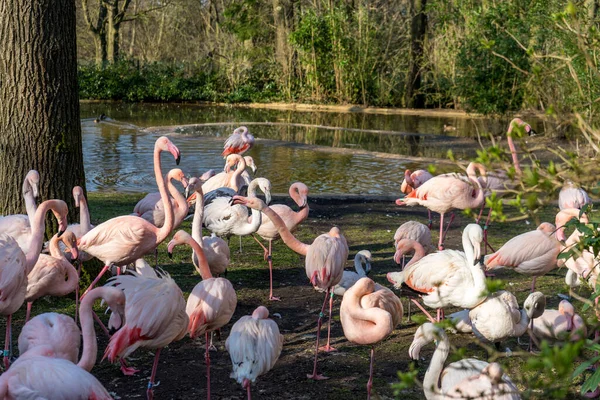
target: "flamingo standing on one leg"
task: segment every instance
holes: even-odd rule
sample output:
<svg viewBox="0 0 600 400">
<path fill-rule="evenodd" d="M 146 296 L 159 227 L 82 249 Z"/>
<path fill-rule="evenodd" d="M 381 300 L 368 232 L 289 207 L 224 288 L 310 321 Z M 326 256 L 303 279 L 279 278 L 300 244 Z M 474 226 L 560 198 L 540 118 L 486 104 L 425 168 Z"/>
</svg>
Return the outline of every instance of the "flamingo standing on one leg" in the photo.
<svg viewBox="0 0 600 400">
<path fill-rule="evenodd" d="M 251 315 L 240 318 L 233 326 L 225 345 L 232 361 L 233 371 L 230 376 L 243 386 L 247 391 L 248 400 L 251 400 L 251 385 L 258 376 L 266 373 L 273 368 L 279 357 L 283 346 L 283 338 L 275 321 L 268 319 L 269 313 L 267 307 L 259 306 Z"/>
<path fill-rule="evenodd" d="M 307 375 L 310 379 L 327 379 L 323 375 L 317 374 L 317 360 L 322 317 L 328 297 L 330 297 L 330 315 L 328 331 L 328 342 L 324 350 L 329 351 L 333 348 L 329 345 L 331 316 L 333 299 L 330 295 L 331 288 L 340 282 L 349 251 L 347 243 L 345 238 L 337 227 L 332 228 L 328 233 L 318 236 L 310 246 L 296 239 L 276 212 L 272 210 L 260 199 L 251 197 L 233 196 L 233 203 L 246 205 L 254 210 L 259 210 L 269 218 L 277 228 L 280 236 L 286 245 L 295 252 L 306 257 L 305 262 L 306 273 L 312 285 L 326 290 L 325 299 L 318 319 L 315 358 L 313 372 Z"/>
<path fill-rule="evenodd" d="M 421 205 L 433 211 L 440 213 L 440 233 L 438 245 L 439 251 L 444 249 L 443 243 L 445 234 L 443 230 L 444 222 L 443 224 L 444 214 L 453 209 L 459 209 L 476 208 L 480 206 L 484 199 L 484 193 L 480 182 L 477 178 L 475 165 L 472 162 L 467 169 L 467 177 L 456 174 L 449 174 L 439 175 L 430 179 L 414 190 L 405 197 L 401 199 L 396 200 L 396 205 Z"/>
<path fill-rule="evenodd" d="M 345 337 L 352 342 L 364 345 L 371 345 L 371 352 L 370 375 L 367 385 L 367 399 L 370 399 L 373 379 L 374 345 L 387 337 L 401 321 L 403 313 L 402 301 L 391 291 L 383 286 L 376 290 L 375 283 L 367 277 L 361 279 L 345 292 L 340 308 L 340 318 Z"/>
<path fill-rule="evenodd" d="M 196 196 L 196 201 L 192 224 L 192 237 L 200 246 L 203 250 L 209 266 L 212 275 L 219 276 L 225 272 L 230 262 L 230 250 L 227 242 L 213 233 L 211 236 L 202 236 L 202 224 L 204 212 L 204 195 L 202 189 L 202 181 L 197 178 L 191 178 L 186 189 L 186 198 L 188 195 L 189 191 L 194 191 Z M 194 251 L 192 259 L 195 266 L 198 267 L 198 260 Z"/>
<path fill-rule="evenodd" d="M 286 225 L 287 229 L 292 232 L 309 216 L 308 195 L 309 189 L 303 182 L 295 182 L 290 186 L 289 191 L 290 196 L 299 207 L 299 212 L 294 212 L 288 205 L 279 204 L 271 205 L 270 208 L 279 215 Z M 260 244 L 264 251 L 264 255 L 268 262 L 270 277 L 270 285 L 269 300 L 274 301 L 281 300 L 273 295 L 272 262 L 272 241 L 279 237 L 278 229 L 268 217 L 262 219 L 261 224 L 256 233 L 264 239 L 268 241 L 269 245 L 268 249 L 253 235 L 254 239 Z"/>
<path fill-rule="evenodd" d="M 137 216 L 122 216 L 111 219 L 97 226 L 78 240 L 78 248 L 103 261 L 105 266 L 86 291 L 94 287 L 111 265 L 119 267 L 133 262 L 152 251 L 170 234 L 174 224 L 174 213 L 167 192 L 167 188 L 161 170 L 160 152 L 169 151 L 175 158 L 178 165 L 180 160 L 180 153 L 176 146 L 165 136 L 156 139 L 154 150 L 154 170 L 157 183 L 162 199 L 165 211 L 165 224 L 160 228 Z"/>
<path fill-rule="evenodd" d="M 472 308 L 484 301 L 486 288 L 485 275 L 479 263 L 480 249 L 483 233 L 481 227 L 476 224 L 469 224 L 463 231 L 462 239 L 464 252 L 449 250 L 440 251 L 425 256 L 425 252 L 418 242 L 404 239 L 398 243 L 398 249 L 394 257 L 395 261 L 399 263 L 402 255 L 411 250 L 415 250 L 415 254 L 403 271 L 387 273 L 387 278 L 396 288 L 400 288 L 403 283 L 423 295 L 423 303 L 429 307 L 438 309 L 438 323 L 441 317 L 442 308 L 449 306 Z M 432 322 L 436 322 L 420 305 L 417 301 L 413 301 L 429 318 Z"/>
<path fill-rule="evenodd" d="M 24 252 L 28 251 L 31 232 L 31 225 L 37 208 L 36 199 L 39 193 L 39 185 L 40 177 L 37 171 L 31 169 L 25 177 L 22 188 L 22 193 L 26 204 L 27 215 L 19 214 L 4 216 L 0 216 L 0 233 L 6 233 L 13 237 L 17 242 Z"/>
<path fill-rule="evenodd" d="M 67 231 L 59 237 L 57 233 L 50 241 L 50 255 L 41 254 L 38 259 L 34 267 L 27 277 L 27 294 L 25 299 L 27 302 L 26 323 L 29 319 L 32 305 L 35 300 L 46 295 L 55 296 L 64 296 L 75 291 L 79 283 L 79 278 L 76 270 L 66 258 L 59 247 L 59 241 L 65 244 L 73 259 L 78 260 L 77 240 L 74 233 L 70 231 Z"/>
<path fill-rule="evenodd" d="M 189 234 L 181 230 L 176 233 L 168 245 L 168 252 L 171 257 L 174 246 L 187 244 L 191 246 L 198 258 L 198 264 L 197 269 L 203 280 L 196 285 L 190 294 L 186 307 L 186 312 L 189 317 L 189 325 L 187 329 L 192 339 L 204 333 L 206 342 L 205 358 L 207 370 L 207 398 L 210 398 L 210 365 L 209 342 L 209 333 L 222 327 L 231 320 L 237 304 L 237 296 L 230 281 L 224 278 L 213 278 L 202 248 Z"/>
<path fill-rule="evenodd" d="M 106 349 L 105 355 L 111 363 L 126 357 L 140 347 L 155 349 L 155 356 L 147 393 L 148 400 L 153 399 L 153 390 L 160 352 L 165 346 L 184 337 L 187 332 L 189 319 L 185 309 L 185 301 L 182 291 L 168 274 L 159 272 L 157 277 L 126 275 L 115 276 L 108 281 L 107 285 L 116 287 L 124 292 L 126 301 L 125 306 L 125 325 L 112 336 Z M 122 363 L 121 368 L 126 375 L 134 373 L 133 368 L 127 368 Z"/>
<path fill-rule="evenodd" d="M 239 126 L 241 127 L 236 128 L 226 141 L 224 145 L 224 149 L 221 155 L 225 157 L 231 154 L 242 154 L 251 149 L 254 144 L 255 140 L 254 136 L 249 132 L 248 128 L 244 126 Z"/>
<path fill-rule="evenodd" d="M 18 310 L 25 300 L 27 285 L 27 276 L 31 271 L 36 263 L 41 252 L 45 230 L 45 218 L 48 211 L 52 210 L 58 220 L 60 233 L 64 232 L 67 226 L 66 216 L 68 212 L 67 204 L 61 200 L 48 200 L 41 204 L 37 210 L 31 223 L 31 233 L 27 253 L 24 252 L 13 237 L 6 234 L 0 234 L 0 294 L 0 314 L 7 316 L 4 356 L 5 369 L 10 365 L 9 357 L 11 348 L 11 315 Z"/>
</svg>

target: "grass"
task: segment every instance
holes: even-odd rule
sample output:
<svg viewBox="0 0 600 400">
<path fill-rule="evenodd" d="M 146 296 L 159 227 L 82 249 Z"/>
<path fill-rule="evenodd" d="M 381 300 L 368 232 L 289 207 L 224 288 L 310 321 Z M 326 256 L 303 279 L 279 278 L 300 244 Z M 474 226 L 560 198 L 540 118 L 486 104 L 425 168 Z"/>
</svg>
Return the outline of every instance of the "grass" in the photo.
<svg viewBox="0 0 600 400">
<path fill-rule="evenodd" d="M 369 348 L 348 343 L 345 339 L 339 323 L 339 297 L 334 308 L 334 323 L 332 327 L 332 342 L 339 352 L 319 355 L 319 370 L 330 376 L 330 380 L 316 383 L 302 378 L 303 374 L 311 369 L 314 351 L 315 319 L 323 300 L 322 294 L 314 292 L 305 276 L 303 259 L 279 242 L 274 242 L 274 294 L 283 296 L 281 302 L 268 302 L 268 272 L 261 248 L 249 236 L 242 239 L 244 251 L 240 255 L 238 239 L 234 236 L 230 243 L 232 260 L 226 277 L 234 284 L 238 298 L 238 307 L 232 320 L 224 329 L 218 353 L 213 354 L 213 394 L 235 398 L 243 396 L 243 390 L 229 378 L 230 362 L 223 346 L 232 323 L 262 304 L 282 317 L 276 319 L 285 338 L 283 354 L 272 371 L 257 380 L 261 398 L 307 398 L 312 397 L 338 399 L 363 396 L 368 375 Z M 373 255 L 373 269 L 370 277 L 382 285 L 389 286 L 385 274 L 398 268 L 393 261 L 393 236 L 397 226 L 410 219 L 425 221 L 427 216 L 422 210 L 399 208 L 392 204 L 371 202 L 321 200 L 310 203 L 311 214 L 296 233 L 300 240 L 310 243 L 317 235 L 327 231 L 333 225 L 338 225 L 348 240 L 351 258 L 360 249 L 369 249 Z M 161 358 L 158 379 L 164 382 L 156 390 L 157 398 L 191 399 L 205 394 L 202 341 L 191 341 L 189 337 L 171 345 Z M 396 371 L 408 371 L 410 363 L 407 352 L 418 324 L 405 316 L 409 301 L 402 299 L 405 309 L 404 321 L 388 338 L 376 346 L 376 369 L 373 392 L 381 398 L 393 398 L 394 392 L 390 385 L 398 381 Z M 119 375 L 117 367 L 106 362 L 97 365 L 92 371 L 116 397 L 125 398 L 133 394 L 143 394 L 150 370 L 152 353 L 139 348 L 132 356 L 134 365 L 143 369 L 136 379 Z M 172 260 L 167 257 L 167 239 L 158 247 L 158 264 L 174 278 L 186 296 L 200 280 L 191 263 L 190 248 L 176 247 Z M 97 224 L 115 216 L 129 214 L 142 195 L 89 193 L 89 206 L 93 223 Z M 516 340 L 509 340 L 501 345 L 515 350 L 515 356 L 500 359 L 506 371 L 522 390 L 526 390 L 530 379 L 539 379 L 535 371 L 524 368 L 531 357 L 520 352 Z M 490 228 L 490 244 L 496 248 L 513 236 L 535 228 L 532 222 L 494 223 Z M 548 308 L 555 308 L 560 300 L 555 294 L 565 292 L 564 271 L 556 270 L 538 280 L 537 289 L 548 295 Z M 530 278 L 510 271 L 498 271 L 496 278 L 504 280 L 506 288 L 516 296 L 521 304 L 529 293 Z M 32 315 L 50 311 L 74 315 L 74 303 L 71 297 L 41 299 L 35 302 Z M 450 341 L 458 349 L 466 349 L 466 356 L 487 359 L 488 352 L 469 335 L 449 334 Z M 446 242 L 447 248 L 460 248 L 460 232 L 469 220 L 459 214 Z M 422 351 L 425 361 L 418 363 L 418 381 L 422 380 L 434 348 L 433 344 Z M 422 390 L 415 386 L 397 394 L 402 399 L 423 399 Z M 24 307 L 13 317 L 13 333 L 17 335 L 24 321 Z M 580 381 L 569 388 L 567 397 L 577 398 Z M 543 220 L 552 221 L 554 210 L 549 208 L 540 213 Z M 537 389 L 526 394 L 531 398 L 547 398 Z M 189 219 L 179 228 L 191 232 L 191 223 Z M 105 348 L 107 339 L 99 335 L 99 349 Z M 561 382 L 549 375 L 544 377 L 549 383 Z M 589 298 L 589 290 L 584 287 L 579 294 Z M 155 260 L 152 254 L 145 259 L 153 266 Z"/>
</svg>

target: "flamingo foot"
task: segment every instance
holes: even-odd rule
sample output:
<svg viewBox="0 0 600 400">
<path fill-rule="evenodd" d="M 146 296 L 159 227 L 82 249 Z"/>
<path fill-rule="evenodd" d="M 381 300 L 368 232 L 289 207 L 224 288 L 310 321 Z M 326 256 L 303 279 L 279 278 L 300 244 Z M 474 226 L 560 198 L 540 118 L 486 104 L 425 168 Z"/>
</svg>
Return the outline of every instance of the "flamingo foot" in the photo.
<svg viewBox="0 0 600 400">
<path fill-rule="evenodd" d="M 271 295 L 270 297 L 269 295 L 269 300 L 272 301 L 281 301 L 280 297 L 276 297 Z"/>
<path fill-rule="evenodd" d="M 443 244 L 441 244 L 438 246 L 438 250 L 441 251 L 445 250 L 445 248 Z"/>
<path fill-rule="evenodd" d="M 217 347 L 213 344 L 210 344 L 208 348 L 209 351 L 218 352 L 218 351 Z"/>
<path fill-rule="evenodd" d="M 319 348 L 320 351 L 331 352 L 337 351 L 337 349 L 328 344 L 320 347 Z"/>
<path fill-rule="evenodd" d="M 125 376 L 132 376 L 136 374 L 136 373 L 140 371 L 132 367 L 127 366 L 127 365 L 124 359 L 120 359 L 121 368 L 120 366 L 120 368 L 122 372 Z"/>
<path fill-rule="evenodd" d="M 330 378 L 320 374 L 313 373 L 315 374 L 313 374 L 308 374 L 306 375 L 308 379 L 311 379 L 319 381 L 320 380 L 326 380 Z"/>
</svg>

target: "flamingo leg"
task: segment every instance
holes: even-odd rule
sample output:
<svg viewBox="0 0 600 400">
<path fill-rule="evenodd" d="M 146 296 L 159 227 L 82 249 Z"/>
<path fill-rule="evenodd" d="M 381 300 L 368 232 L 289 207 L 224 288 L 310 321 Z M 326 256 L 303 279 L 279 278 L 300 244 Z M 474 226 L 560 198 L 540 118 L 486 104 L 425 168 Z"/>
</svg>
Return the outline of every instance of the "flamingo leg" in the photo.
<svg viewBox="0 0 600 400">
<path fill-rule="evenodd" d="M 438 244 L 438 250 L 444 250 L 443 241 L 443 227 L 444 213 L 441 213 L 440 216 L 440 228 Z"/>
<path fill-rule="evenodd" d="M 11 324 L 12 314 L 7 316 L 6 327 L 5 342 L 5 346 L 3 355 L 3 359 L 5 368 L 5 371 L 9 368 L 10 364 L 10 352 L 11 330 Z"/>
<path fill-rule="evenodd" d="M 241 254 L 243 252 L 242 247 L 242 236 L 239 236 L 239 253 Z"/>
<path fill-rule="evenodd" d="M 483 213 L 485 206 L 485 201 L 481 204 L 480 211 L 477 218 L 475 223 L 478 225 L 483 215 Z"/>
<path fill-rule="evenodd" d="M 84 292 L 79 299 L 82 300 L 89 291 L 94 288 L 94 287 L 97 283 L 108 270 L 110 267 L 109 265 L 105 265 L 101 271 L 98 275 L 90 285 Z"/>
<path fill-rule="evenodd" d="M 155 248 L 154 254 L 155 258 L 155 268 L 158 268 L 158 248 L 159 247 Z"/>
<path fill-rule="evenodd" d="M 246 387 L 247 395 L 247 400 L 251 400 L 251 383 L 246 377 L 243 381 L 242 385 L 245 389 Z"/>
<path fill-rule="evenodd" d="M 272 255 L 272 240 L 269 240 L 268 256 L 267 258 L 269 266 L 270 280 L 270 291 L 269 300 L 272 301 L 280 301 L 280 298 L 278 297 L 273 296 L 273 276 Z"/>
<path fill-rule="evenodd" d="M 326 352 L 330 352 L 335 351 L 337 350 L 331 346 L 330 345 L 330 333 L 331 329 L 332 309 L 334 293 L 330 291 L 329 310 L 328 331 L 327 344 L 319 349 Z"/>
<path fill-rule="evenodd" d="M 317 327 L 317 331 L 316 346 L 314 363 L 313 374 L 307 374 L 307 378 L 317 380 L 329 379 L 321 374 L 317 374 L 317 359 L 319 347 L 320 332 L 322 324 L 322 319 L 324 315 L 325 306 L 327 302 L 327 298 L 329 294 L 330 288 L 327 288 L 325 298 L 319 315 Z"/>
<path fill-rule="evenodd" d="M 412 302 L 417 305 L 417 306 L 428 318 L 432 323 L 436 323 L 437 321 L 431 315 L 431 314 L 426 311 L 417 300 L 413 299 L 411 299 Z"/>
<path fill-rule="evenodd" d="M 106 335 L 106 336 L 110 338 L 111 335 L 106 327 L 95 312 L 92 312 L 92 315 L 96 323 L 98 323 L 98 324 Z"/>
<path fill-rule="evenodd" d="M 485 224 L 483 228 L 484 242 L 488 248 L 492 251 L 490 252 L 493 253 L 495 252 L 494 248 L 490 245 L 487 239 L 487 235 L 488 229 L 490 225 L 491 215 L 491 207 L 488 212 L 488 216 L 487 216 Z"/>
<path fill-rule="evenodd" d="M 538 277 L 534 276 L 532 280 L 531 292 L 533 293 L 535 290 L 536 278 Z"/>
<path fill-rule="evenodd" d="M 253 239 L 263 248 L 264 254 L 264 258 L 266 261 L 269 253 L 268 249 L 264 246 L 256 236 L 255 234 L 252 234 Z"/>
<path fill-rule="evenodd" d="M 77 283 L 75 290 L 76 303 L 75 316 L 75 324 L 78 324 L 79 295 L 79 281 L 81 270 L 81 262 L 78 260 L 76 260 L 77 264 L 78 264 L 77 273 L 78 280 Z"/>
<path fill-rule="evenodd" d="M 212 351 L 216 352 L 217 350 L 216 346 L 213 343 L 214 331 L 211 331 L 210 337 L 210 341 L 209 350 Z"/>
<path fill-rule="evenodd" d="M 443 246 L 443 242 L 453 221 L 455 217 L 455 213 L 453 212 L 452 212 L 450 217 L 450 221 L 449 221 L 447 226 L 444 232 L 441 241 L 442 239 L 442 248 Z"/>
<path fill-rule="evenodd" d="M 32 304 L 34 302 L 27 302 L 26 317 L 26 324 L 29 321 L 31 312 Z"/>
<path fill-rule="evenodd" d="M 367 385 L 367 400 L 370 400 L 371 396 L 371 390 L 373 382 L 373 376 L 374 356 L 374 346 L 372 346 L 371 349 L 371 353 L 370 370 L 370 374 L 369 379 Z"/>
<path fill-rule="evenodd" d="M 154 383 L 157 369 L 158 367 L 158 363 L 161 350 L 161 348 L 160 348 L 156 350 L 153 366 L 153 367 L 149 383 L 148 384 L 147 395 L 147 399 L 149 400 L 153 400 L 154 396 L 154 393 L 153 388 L 159 385 Z"/>
<path fill-rule="evenodd" d="M 205 357 L 206 367 L 207 387 L 207 399 L 211 400 L 210 399 L 211 395 L 210 394 L 210 362 L 209 345 L 209 341 L 208 332 L 205 333 L 206 346 Z"/>
</svg>

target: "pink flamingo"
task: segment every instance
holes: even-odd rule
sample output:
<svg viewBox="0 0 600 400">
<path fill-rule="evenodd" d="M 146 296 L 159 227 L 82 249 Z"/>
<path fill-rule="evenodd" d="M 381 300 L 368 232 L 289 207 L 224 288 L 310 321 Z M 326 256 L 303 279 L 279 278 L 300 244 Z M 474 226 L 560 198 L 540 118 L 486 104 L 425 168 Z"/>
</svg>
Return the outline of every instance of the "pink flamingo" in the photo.
<svg viewBox="0 0 600 400">
<path fill-rule="evenodd" d="M 366 250 L 361 250 L 355 255 L 354 262 L 354 267 L 355 271 L 343 271 L 342 278 L 338 284 L 332 288 L 333 293 L 339 296 L 343 296 L 347 290 L 362 278 L 367 276 L 371 270 L 371 266 L 372 256 L 370 251 Z M 376 284 L 376 290 L 379 290 L 379 285 Z M 323 290 L 318 288 L 319 292 Z M 363 269 L 363 263 L 365 266 Z"/>
<path fill-rule="evenodd" d="M 172 180 L 176 180 L 182 183 L 184 189 L 188 186 L 188 181 L 181 169 L 176 168 L 169 171 L 167 175 L 167 184 L 170 195 L 169 199 L 174 211 L 174 225 L 173 229 L 176 229 L 187 215 L 188 211 L 188 204 L 186 199 L 172 183 Z M 158 227 L 163 226 L 165 221 L 165 211 L 161 197 L 160 192 L 156 193 L 149 193 L 134 206 L 134 213 L 142 218 Z"/>
<path fill-rule="evenodd" d="M 247 389 L 247 399 L 251 400 L 251 385 L 259 375 L 263 375 L 273 368 L 279 357 L 283 346 L 283 338 L 275 321 L 268 319 L 269 312 L 266 307 L 260 306 L 249 316 L 241 317 L 233 326 L 225 345 L 232 361 L 233 371 L 230 376 Z"/>
<path fill-rule="evenodd" d="M 249 150 L 254 144 L 255 139 L 253 135 L 249 133 L 248 127 L 242 126 L 235 129 L 225 142 L 224 147 L 222 154 L 225 157 L 231 154 L 242 154 Z"/>
<path fill-rule="evenodd" d="M 125 275 L 115 276 L 108 281 L 107 285 L 116 287 L 125 293 L 125 324 L 110 339 L 104 355 L 111 362 L 125 358 L 140 347 L 156 350 L 152 371 L 147 391 L 147 399 L 153 399 L 153 390 L 160 352 L 164 347 L 173 342 L 181 339 L 185 336 L 189 320 L 185 310 L 185 302 L 182 291 L 168 274 L 159 272 L 157 276 Z M 121 370 L 126 375 L 133 375 L 136 370 L 121 363 Z"/>
<path fill-rule="evenodd" d="M 208 193 L 213 190 L 223 187 L 228 187 L 237 192 L 241 186 L 245 184 L 242 174 L 245 170 L 247 166 L 245 158 L 237 154 L 232 154 L 227 156 L 224 171 L 220 172 L 209 179 L 203 184 L 203 192 Z M 236 169 L 232 172 L 231 168 L 236 165 Z M 191 202 L 191 199 L 187 200 Z"/>
<path fill-rule="evenodd" d="M 82 237 L 94 227 L 91 223 L 87 201 L 83 189 L 79 186 L 75 186 L 72 191 L 72 193 L 75 203 L 75 207 L 80 208 L 80 223 L 75 223 L 67 225 L 67 231 L 73 232 L 78 240 Z M 88 261 L 93 257 L 83 251 L 78 254 L 78 259 L 81 263 Z M 61 251 L 65 252 L 65 247 L 63 243 L 59 242 L 59 244 Z M 74 260 L 70 253 L 66 252 L 65 256 L 70 260 Z"/>
<path fill-rule="evenodd" d="M 394 238 L 394 248 L 396 249 L 398 242 L 404 239 L 416 240 L 424 249 L 426 254 L 433 250 L 433 246 L 431 238 L 431 232 L 427 225 L 414 221 L 408 221 L 400 226 L 395 233 Z M 402 260 L 402 265 L 405 266 L 405 256 L 403 253 Z"/>
<path fill-rule="evenodd" d="M 532 328 L 533 335 L 540 340 L 546 340 L 551 342 L 555 342 L 563 340 L 576 341 L 587 337 L 587 331 L 585 323 L 582 317 L 576 313 L 572 304 L 566 300 L 562 300 L 559 304 L 558 310 L 550 309 L 546 309 L 540 317 L 533 321 Z"/>
<path fill-rule="evenodd" d="M 456 174 L 449 174 L 439 175 L 430 179 L 414 190 L 405 197 L 401 199 L 396 200 L 396 204 L 401 206 L 406 205 L 410 206 L 421 205 L 433 211 L 440 213 L 440 233 L 438 247 L 440 250 L 444 250 L 443 242 L 445 234 L 443 230 L 443 225 L 444 214 L 453 209 L 459 209 L 476 208 L 480 206 L 484 199 L 484 193 L 480 182 L 477 178 L 475 165 L 472 162 L 467 169 L 467 177 Z"/>
<path fill-rule="evenodd" d="M 330 299 L 330 315 L 328 331 L 328 343 L 323 350 L 328 351 L 334 350 L 330 345 L 330 327 L 333 299 L 333 293 L 330 297 L 331 288 L 340 282 L 349 251 L 347 243 L 345 238 L 337 227 L 332 228 L 329 232 L 318 236 L 311 245 L 303 243 L 296 239 L 289 230 L 279 215 L 258 198 L 252 197 L 233 196 L 233 204 L 241 204 L 264 213 L 273 223 L 277 227 L 279 235 L 287 246 L 296 253 L 305 256 L 305 267 L 307 276 L 313 286 L 326 290 L 325 299 L 318 319 L 315 357 L 313 373 L 306 376 L 312 379 L 319 380 L 327 378 L 317 373 L 317 360 L 319 345 L 320 332 L 323 314 L 328 296 Z"/>
<path fill-rule="evenodd" d="M 210 398 L 210 372 L 209 333 L 222 327 L 231 320 L 237 304 L 237 296 L 230 281 L 224 278 L 213 278 L 202 248 L 189 234 L 181 230 L 176 233 L 168 245 L 168 252 L 171 257 L 174 246 L 185 244 L 191 246 L 198 258 L 198 266 L 196 267 L 203 280 L 197 284 L 191 292 L 187 302 L 186 312 L 189 317 L 189 325 L 187 329 L 192 339 L 204 333 L 206 342 L 205 358 L 207 370 L 207 398 Z"/>
<path fill-rule="evenodd" d="M 59 241 L 66 245 L 67 249 L 75 260 L 78 258 L 77 239 L 72 231 L 67 231 L 59 237 L 58 234 L 54 235 L 50 242 L 50 255 L 40 254 L 40 255 L 34 267 L 29 273 L 27 277 L 27 292 L 25 300 L 27 302 L 26 323 L 29 319 L 32 305 L 35 300 L 46 295 L 55 296 L 64 296 L 75 291 L 79 283 L 79 277 L 76 270 L 66 258 L 59 247 Z"/>
<path fill-rule="evenodd" d="M 347 290 L 343 298 L 340 308 L 340 319 L 345 337 L 351 342 L 363 345 L 371 345 L 371 353 L 370 374 L 367 386 L 368 399 L 370 399 L 373 380 L 374 345 L 389 336 L 402 319 L 403 309 L 401 301 L 393 292 L 386 288 L 376 289 L 375 284 L 371 279 L 364 277 Z"/>
<path fill-rule="evenodd" d="M 299 207 L 299 212 L 294 212 L 288 205 L 278 204 L 269 206 L 271 210 L 277 213 L 284 222 L 288 230 L 292 232 L 309 216 L 308 195 L 309 189 L 303 182 L 294 182 L 289 189 L 289 195 Z M 254 238 L 264 250 L 264 258 L 268 261 L 270 276 L 270 289 L 269 300 L 274 301 L 281 299 L 273 296 L 272 273 L 272 241 L 279 237 L 278 229 L 268 217 L 262 219 L 261 224 L 256 233 L 264 239 L 268 241 L 269 245 L 268 249 L 253 235 Z"/>
<path fill-rule="evenodd" d="M 405 178 L 401 184 L 401 192 L 407 195 L 419 187 L 425 182 L 433 177 L 433 175 L 427 171 L 423 170 L 417 170 L 413 172 L 407 169 L 405 172 Z M 431 229 L 433 221 L 432 222 L 431 210 L 428 209 L 428 229 Z"/>
<path fill-rule="evenodd" d="M 37 171 L 31 169 L 25 177 L 22 188 L 22 193 L 26 204 L 27 215 L 19 214 L 4 216 L 0 216 L 0 233 L 5 233 L 11 236 L 17 241 L 24 252 L 27 252 L 29 245 L 29 241 L 31 237 L 31 225 L 37 208 L 36 199 L 39 193 L 39 185 L 40 177 Z"/>
<path fill-rule="evenodd" d="M 460 382 L 448 392 L 447 398 L 454 399 L 474 399 L 478 398 L 483 399 L 506 400 L 520 400 L 521 398 L 515 385 L 505 377 L 501 366 L 494 361 L 484 368 L 480 373 L 467 378 Z"/>
<path fill-rule="evenodd" d="M 491 365 L 484 361 L 471 358 L 461 360 L 450 364 L 444 368 L 444 364 L 450 352 L 450 344 L 447 336 L 443 329 L 431 323 L 425 323 L 416 330 L 412 344 L 409 349 L 409 355 L 414 361 L 419 359 L 421 348 L 433 342 L 437 343 L 436 348 L 424 377 L 423 386 L 424 393 L 427 400 L 438 400 L 452 398 L 464 398 L 456 391 L 463 390 L 472 393 L 465 381 L 477 377 Z M 511 400 L 519 399 L 518 390 L 509 377 L 500 372 L 498 381 L 498 373 L 493 373 L 495 385 L 503 384 L 498 391 L 508 397 L 493 397 L 494 399 Z M 447 396 L 452 393 L 452 397 Z"/>
<path fill-rule="evenodd" d="M 15 239 L 6 234 L 0 234 L 0 294 L 0 314 L 7 316 L 4 356 L 4 364 L 8 369 L 11 344 L 11 315 L 20 308 L 25 299 L 27 284 L 27 276 L 36 264 L 42 248 L 45 229 L 45 221 L 46 213 L 51 210 L 58 220 L 60 233 L 65 232 L 67 225 L 66 216 L 68 212 L 67 204 L 61 200 L 49 200 L 42 203 L 36 211 L 31 224 L 31 235 L 27 253 L 23 252 Z"/>
<path fill-rule="evenodd" d="M 252 156 L 243 156 L 244 160 L 246 164 L 246 169 L 241 173 L 241 177 L 244 183 L 244 184 L 249 185 L 252 180 L 252 177 L 248 171 L 248 167 L 252 170 L 252 174 L 255 174 L 258 168 L 257 167 Z"/>
<path fill-rule="evenodd" d="M 5 399 L 39 398 L 50 399 L 83 399 L 108 400 L 112 398 L 103 386 L 93 375 L 77 366 L 70 361 L 59 358 L 51 358 L 55 355 L 52 348 L 48 346 L 39 346 L 33 348 L 24 354 L 15 362 L 11 368 L 0 376 L 0 398 Z"/>
<path fill-rule="evenodd" d="M 157 183 L 162 198 L 165 211 L 165 224 L 160 228 L 139 217 L 130 215 L 113 218 L 97 226 L 78 240 L 78 248 L 103 261 L 105 266 L 82 296 L 94 286 L 112 265 L 119 267 L 133 262 L 152 251 L 170 234 L 174 223 L 174 213 L 167 193 L 167 189 L 161 171 L 160 152 L 169 151 L 175 158 L 178 165 L 180 160 L 180 153 L 176 146 L 165 136 L 157 139 L 154 149 L 154 170 Z"/>
<path fill-rule="evenodd" d="M 191 178 L 186 189 L 186 198 L 188 195 L 189 191 L 194 191 L 196 201 L 192 224 L 192 237 L 200 246 L 203 250 L 209 266 L 212 275 L 218 276 L 224 273 L 229 265 L 230 261 L 230 250 L 226 241 L 218 237 L 213 233 L 210 237 L 206 236 L 202 237 L 202 224 L 204 212 L 204 195 L 202 191 L 202 181 L 196 178 Z M 195 266 L 198 267 L 198 260 L 194 251 L 192 259 Z"/>
<path fill-rule="evenodd" d="M 50 346 L 54 352 L 54 356 L 68 360 L 76 364 L 81 368 L 87 371 L 91 371 L 96 362 L 97 354 L 97 343 L 93 317 L 93 304 L 97 299 L 102 298 L 110 308 L 112 312 L 108 327 L 118 328 L 122 325 L 124 312 L 125 296 L 121 290 L 113 288 L 101 287 L 92 290 L 81 303 L 81 325 L 83 332 L 83 352 L 78 363 L 80 343 L 82 334 L 72 318 L 62 314 L 52 313 L 44 313 L 33 318 L 25 324 L 19 336 L 19 350 L 21 355 L 38 346 Z"/>
<path fill-rule="evenodd" d="M 398 243 L 398 249 L 394 257 L 398 264 L 402 255 L 411 250 L 415 250 L 415 254 L 403 271 L 387 273 L 387 278 L 396 288 L 400 288 L 402 283 L 423 295 L 423 302 L 426 306 L 438 309 L 438 322 L 441 317 L 441 309 L 448 306 L 467 308 L 473 308 L 484 300 L 486 288 L 485 275 L 479 263 L 481 242 L 483 238 L 482 228 L 476 224 L 469 224 L 463 231 L 462 240 L 464 251 L 446 250 L 426 255 L 424 249 L 418 242 L 404 239 Z M 411 300 L 428 316 L 431 321 L 436 322 L 421 306 L 415 299 Z"/>
<path fill-rule="evenodd" d="M 564 183 L 563 187 L 560 192 L 558 201 L 559 209 L 562 210 L 571 208 L 580 209 L 585 205 L 591 203 L 591 200 L 585 190 L 579 187 L 574 183 L 569 180 Z"/>
</svg>

